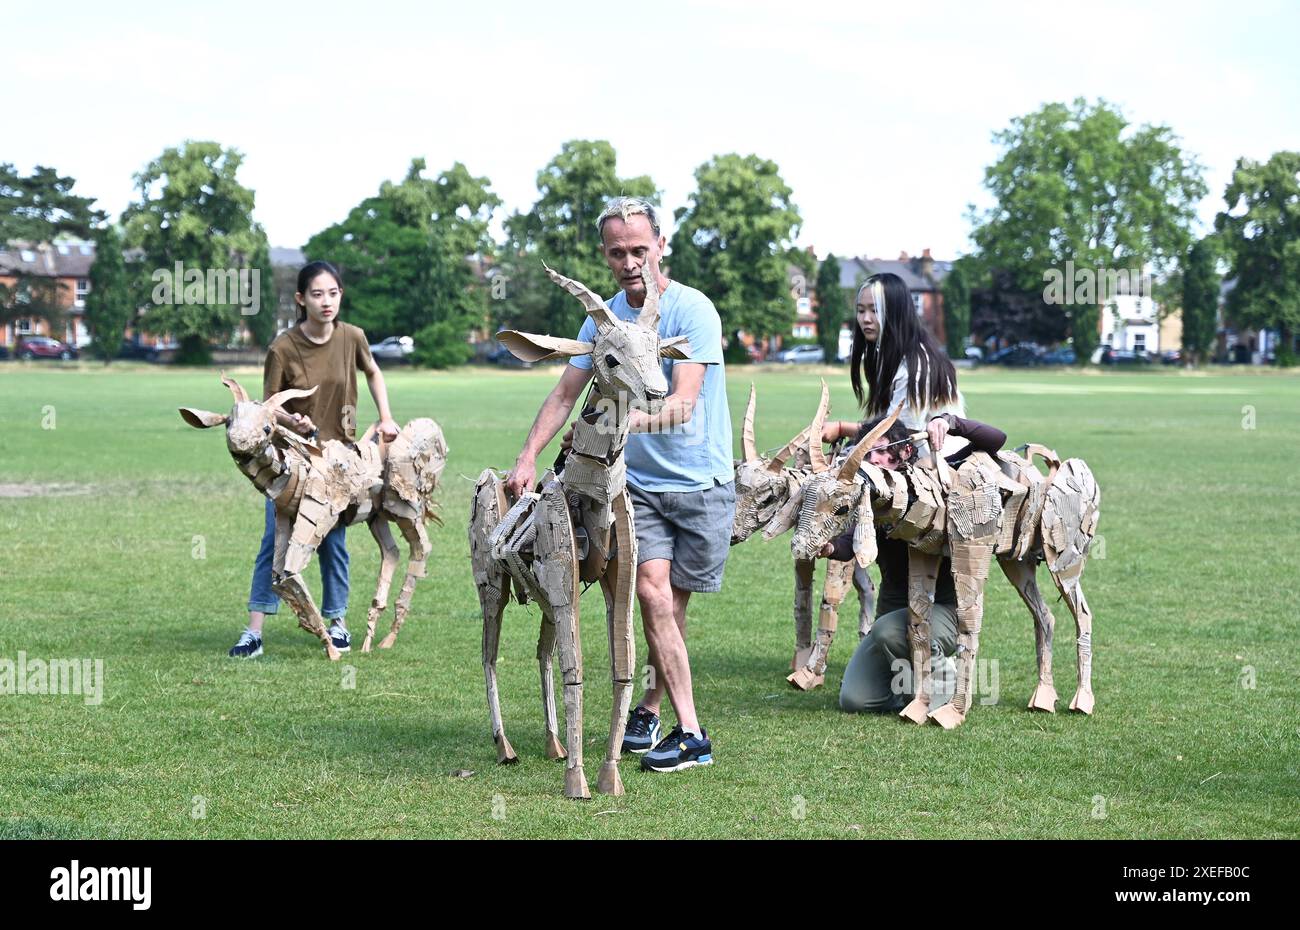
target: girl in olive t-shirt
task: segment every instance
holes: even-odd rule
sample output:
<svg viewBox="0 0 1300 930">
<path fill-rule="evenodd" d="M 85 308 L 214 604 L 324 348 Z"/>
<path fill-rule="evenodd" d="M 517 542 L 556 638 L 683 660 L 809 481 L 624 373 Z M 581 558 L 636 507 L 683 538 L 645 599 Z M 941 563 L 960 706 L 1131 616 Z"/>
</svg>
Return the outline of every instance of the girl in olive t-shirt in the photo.
<svg viewBox="0 0 1300 930">
<path fill-rule="evenodd" d="M 282 424 L 306 436 L 317 432 L 319 440 L 355 441 L 358 368 L 364 373 L 380 416 L 379 431 L 388 442 L 396 438 L 400 429 L 391 417 L 384 378 L 370 353 L 365 334 L 360 328 L 338 321 L 343 291 L 339 271 L 328 262 L 318 261 L 307 265 L 299 272 L 295 297 L 299 309 L 298 324 L 277 337 L 269 348 L 264 367 L 263 397 L 288 388 L 318 389 L 312 396 L 288 401 L 279 416 Z M 338 524 L 317 549 L 322 579 L 322 617 L 330 623 L 330 636 L 336 648 L 347 652 L 351 646 L 345 622 L 349 587 L 349 566 L 344 525 Z M 248 607 L 250 621 L 229 655 L 252 658 L 262 653 L 262 631 L 265 615 L 278 612 L 279 599 L 271 588 L 275 533 L 275 505 L 268 499 L 265 504 L 265 530 L 254 568 Z"/>
</svg>

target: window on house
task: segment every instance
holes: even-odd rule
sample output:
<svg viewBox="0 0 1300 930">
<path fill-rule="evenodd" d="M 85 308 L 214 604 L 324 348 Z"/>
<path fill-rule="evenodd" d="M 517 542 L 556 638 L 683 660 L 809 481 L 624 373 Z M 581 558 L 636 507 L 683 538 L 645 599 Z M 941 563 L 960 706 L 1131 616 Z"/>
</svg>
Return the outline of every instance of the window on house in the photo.
<svg viewBox="0 0 1300 930">
<path fill-rule="evenodd" d="M 918 317 L 922 317 L 924 308 L 923 295 L 919 293 L 913 293 L 912 297 L 916 313 Z"/>
<path fill-rule="evenodd" d="M 31 250 L 21 250 L 21 260 L 26 263 L 31 263 L 35 261 L 35 253 Z"/>
<path fill-rule="evenodd" d="M 76 284 L 76 289 L 75 306 L 84 308 L 86 296 L 89 290 L 89 284 L 88 279 L 82 278 L 78 278 Z"/>
<path fill-rule="evenodd" d="M 19 334 L 33 334 L 32 321 L 30 318 L 18 318 L 15 323 L 15 332 Z"/>
<path fill-rule="evenodd" d="M 1144 352 L 1146 348 L 1146 333 L 1136 333 L 1134 336 L 1134 343 L 1133 347 L 1134 351 Z"/>
</svg>

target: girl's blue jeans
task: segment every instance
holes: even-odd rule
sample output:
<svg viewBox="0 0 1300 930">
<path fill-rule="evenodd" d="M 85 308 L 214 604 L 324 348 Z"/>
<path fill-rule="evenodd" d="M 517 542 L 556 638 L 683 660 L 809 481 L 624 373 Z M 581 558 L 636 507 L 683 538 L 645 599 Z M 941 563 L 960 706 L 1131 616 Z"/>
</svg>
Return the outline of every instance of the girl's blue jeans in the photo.
<svg viewBox="0 0 1300 930">
<path fill-rule="evenodd" d="M 322 584 L 321 616 L 328 621 L 343 618 L 346 614 L 349 595 L 349 558 L 345 542 L 345 526 L 340 522 L 325 538 L 317 550 L 317 560 L 319 564 Z M 265 513 L 265 531 L 255 562 L 248 606 L 248 610 L 271 614 L 277 614 L 280 600 L 272 589 L 272 574 L 275 538 L 275 511 L 273 502 L 267 498 Z"/>
</svg>

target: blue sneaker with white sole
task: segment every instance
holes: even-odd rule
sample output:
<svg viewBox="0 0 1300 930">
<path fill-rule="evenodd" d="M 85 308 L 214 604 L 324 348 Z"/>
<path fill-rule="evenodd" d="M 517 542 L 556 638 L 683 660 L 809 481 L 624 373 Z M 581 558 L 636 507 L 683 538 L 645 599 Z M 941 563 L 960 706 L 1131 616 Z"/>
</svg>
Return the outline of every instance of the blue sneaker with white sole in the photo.
<svg viewBox="0 0 1300 930">
<path fill-rule="evenodd" d="M 641 707 L 636 707 L 630 713 L 627 721 L 621 750 L 623 753 L 640 754 L 650 751 L 662 738 L 662 734 L 659 716 Z"/>
<path fill-rule="evenodd" d="M 237 658 L 255 658 L 263 654 L 263 641 L 261 635 L 246 628 L 241 634 L 235 646 L 230 649 L 228 655 Z"/>
<path fill-rule="evenodd" d="M 658 744 L 642 757 L 641 768 L 646 771 L 665 772 L 674 772 L 696 766 L 706 766 L 712 764 L 711 742 L 706 731 L 701 728 L 702 738 L 686 733 L 679 724 Z"/>
<path fill-rule="evenodd" d="M 351 639 L 349 631 L 336 619 L 329 628 L 328 633 L 332 643 L 340 653 L 350 652 L 351 644 Z"/>
</svg>

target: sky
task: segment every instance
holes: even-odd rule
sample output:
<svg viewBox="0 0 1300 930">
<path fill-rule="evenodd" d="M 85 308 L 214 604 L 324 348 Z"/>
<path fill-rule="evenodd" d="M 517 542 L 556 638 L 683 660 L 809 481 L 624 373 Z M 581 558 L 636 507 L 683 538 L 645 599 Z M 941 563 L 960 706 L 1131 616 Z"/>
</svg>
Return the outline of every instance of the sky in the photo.
<svg viewBox="0 0 1300 930">
<path fill-rule="evenodd" d="M 796 242 L 817 252 L 890 258 L 928 248 L 941 260 L 970 251 L 968 206 L 987 207 L 982 171 L 998 156 L 991 134 L 1046 102 L 1103 98 L 1121 107 L 1131 123 L 1168 125 L 1203 165 L 1210 192 L 1199 207 L 1203 231 L 1211 225 L 1236 161 L 1300 147 L 1300 5 L 1293 2 L 1063 3 L 834 3 L 745 0 L 655 4 L 474 2 L 252 3 L 236 0 L 215 4 L 73 2 L 58 3 L 58 15 L 5 17 L 9 115 L 0 131 L 0 160 L 27 172 L 40 163 L 77 178 L 76 190 L 116 217 L 136 195 L 132 176 L 168 147 L 190 139 L 214 140 L 244 153 L 239 179 L 256 192 L 256 214 L 273 246 L 298 247 L 423 156 L 431 176 L 461 160 L 505 201 L 494 223 L 536 201 L 536 174 L 569 138 L 607 139 L 616 148 L 620 176 L 651 175 L 669 212 L 688 203 L 697 167 L 718 153 L 754 154 L 775 161 L 804 220 Z"/>
</svg>

